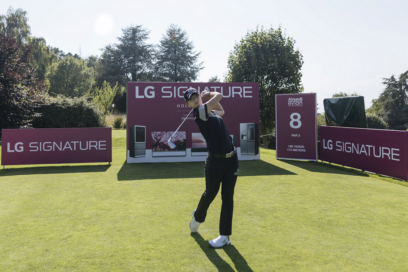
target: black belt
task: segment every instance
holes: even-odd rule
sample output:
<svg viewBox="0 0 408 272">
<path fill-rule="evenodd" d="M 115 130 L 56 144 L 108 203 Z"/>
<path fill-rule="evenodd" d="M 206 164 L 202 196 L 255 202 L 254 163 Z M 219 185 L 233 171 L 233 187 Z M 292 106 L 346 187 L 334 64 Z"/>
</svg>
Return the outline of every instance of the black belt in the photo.
<svg viewBox="0 0 408 272">
<path fill-rule="evenodd" d="M 237 151 L 234 147 L 234 150 L 232 152 L 225 154 L 215 154 L 208 152 L 208 156 L 210 157 L 219 158 L 230 158 L 237 153 Z"/>
</svg>

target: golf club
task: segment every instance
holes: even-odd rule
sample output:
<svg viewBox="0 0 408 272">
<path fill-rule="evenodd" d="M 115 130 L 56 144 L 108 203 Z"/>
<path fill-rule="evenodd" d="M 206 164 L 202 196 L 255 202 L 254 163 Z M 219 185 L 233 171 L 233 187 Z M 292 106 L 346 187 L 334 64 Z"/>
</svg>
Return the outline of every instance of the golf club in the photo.
<svg viewBox="0 0 408 272">
<path fill-rule="evenodd" d="M 177 133 L 179 129 L 191 113 L 194 110 L 192 109 L 188 115 L 186 117 L 181 124 L 169 139 L 168 142 L 168 146 L 172 149 L 173 149 L 177 146 L 172 142 L 171 141 L 172 137 Z"/>
</svg>

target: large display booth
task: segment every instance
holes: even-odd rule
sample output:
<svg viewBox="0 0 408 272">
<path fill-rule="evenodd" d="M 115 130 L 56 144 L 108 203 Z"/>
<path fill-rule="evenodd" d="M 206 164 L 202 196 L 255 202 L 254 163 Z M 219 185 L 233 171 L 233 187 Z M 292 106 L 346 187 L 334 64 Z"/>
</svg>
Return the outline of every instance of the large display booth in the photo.
<svg viewBox="0 0 408 272">
<path fill-rule="evenodd" d="M 127 163 L 134 163 L 205 161 L 207 154 L 207 144 L 194 120 L 192 112 L 177 133 L 173 136 L 172 141 L 176 146 L 173 150 L 167 143 L 170 138 L 190 112 L 191 108 L 187 106 L 184 100 L 184 92 L 190 87 L 196 88 L 200 93 L 204 91 L 218 92 L 222 94 L 223 98 L 220 102 L 225 111 L 223 119 L 232 141 L 236 147 L 239 160 L 260 160 L 259 113 L 259 83 L 151 83 L 129 82 L 127 92 Z"/>
</svg>

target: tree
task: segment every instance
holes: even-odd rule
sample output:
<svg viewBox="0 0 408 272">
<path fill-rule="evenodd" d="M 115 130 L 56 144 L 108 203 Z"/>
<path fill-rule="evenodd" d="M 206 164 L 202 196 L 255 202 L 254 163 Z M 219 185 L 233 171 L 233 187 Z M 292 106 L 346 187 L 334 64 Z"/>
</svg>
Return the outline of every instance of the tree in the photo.
<svg viewBox="0 0 408 272">
<path fill-rule="evenodd" d="M 97 86 L 101 86 L 105 80 L 113 85 L 116 81 L 122 86 L 126 86 L 127 82 L 127 77 L 125 73 L 122 68 L 122 59 L 120 53 L 116 48 L 115 45 L 107 45 L 102 51 L 102 53 L 95 67 L 96 83 Z"/>
<path fill-rule="evenodd" d="M 91 55 L 85 59 L 85 64 L 86 64 L 88 68 L 92 68 L 91 67 L 95 69 L 96 65 L 97 67 L 98 61 L 98 56 L 94 55 Z"/>
<path fill-rule="evenodd" d="M 81 96 L 87 93 L 91 88 L 94 82 L 94 73 L 93 68 L 88 68 L 83 60 L 75 58 L 71 56 L 68 56 L 64 58 L 54 66 L 49 76 L 50 85 L 49 94 L 54 95 L 61 94 L 70 97 L 76 97 Z"/>
<path fill-rule="evenodd" d="M 153 64 L 155 54 L 154 47 L 147 43 L 149 36 L 149 32 L 140 25 L 132 26 L 122 29 L 123 34 L 118 39 L 119 43 L 117 44 L 109 45 L 102 49 L 102 54 L 95 67 L 96 75 L 96 85 L 101 86 L 105 80 L 113 85 L 118 81 L 120 86 L 126 86 L 128 81 L 149 81 L 155 76 Z"/>
<path fill-rule="evenodd" d="M 217 82 L 217 83 L 222 81 L 217 77 L 219 76 L 214 76 L 212 77 L 207 81 L 210 82 Z"/>
<path fill-rule="evenodd" d="M 332 97 L 334 98 L 339 97 L 354 97 L 361 96 L 356 93 L 357 92 L 349 94 L 346 93 L 340 92 L 338 93 L 334 93 Z"/>
<path fill-rule="evenodd" d="M 382 104 L 377 100 L 379 99 L 372 99 L 372 106 L 366 110 L 366 113 L 370 113 L 378 115 L 381 112 L 382 108 Z"/>
<path fill-rule="evenodd" d="M 31 120 L 37 113 L 36 109 L 44 103 L 44 95 L 47 88 L 43 81 L 35 79 L 34 74 L 34 70 L 30 67 L 32 47 L 27 45 L 24 49 L 18 44 L 17 40 L 10 35 L 0 35 L 0 130 L 6 128 L 18 128 L 29 125 Z"/>
<path fill-rule="evenodd" d="M 9 7 L 8 12 L 7 10 L 7 15 L 0 15 L 0 35 L 6 36 L 7 34 L 13 36 L 16 40 L 19 45 L 22 45 L 26 43 L 31 33 L 30 31 L 30 27 L 28 24 L 27 12 L 22 10 L 23 9 L 18 9 L 14 11 L 12 7 Z"/>
<path fill-rule="evenodd" d="M 65 52 L 56 47 L 50 47 L 51 49 L 54 53 L 55 54 L 58 56 L 58 61 L 60 61 L 67 55 L 64 53 Z"/>
<path fill-rule="evenodd" d="M 383 84 L 386 86 L 385 89 L 377 101 L 379 103 L 383 106 L 379 114 L 384 120 L 388 125 L 390 129 L 405 130 L 408 128 L 408 99 L 407 95 L 408 89 L 408 70 L 407 72 L 401 74 L 398 80 L 392 75 L 390 78 L 384 78 Z"/>
<path fill-rule="evenodd" d="M 33 61 L 31 65 L 35 70 L 35 75 L 38 79 L 45 80 L 51 70 L 51 67 L 58 62 L 58 56 L 54 53 L 52 49 L 46 45 L 46 39 L 33 37 L 34 38 L 29 38 L 28 43 L 30 45 L 33 47 Z"/>
<path fill-rule="evenodd" d="M 159 70 L 158 73 L 170 82 L 190 82 L 197 79 L 199 71 L 203 69 L 202 63 L 197 63 L 200 53 L 193 52 L 194 47 L 192 42 L 188 41 L 187 33 L 177 26 L 172 24 L 167 30 L 165 35 L 163 35 L 158 47 L 157 58 L 157 62 L 156 64 Z"/>
<path fill-rule="evenodd" d="M 120 53 L 122 63 L 122 67 L 123 72 L 127 75 L 128 80 L 133 81 L 139 81 L 143 75 L 149 72 L 152 68 L 154 55 L 154 51 L 152 45 L 147 44 L 146 41 L 148 38 L 149 32 L 140 25 L 136 25 L 138 26 L 133 26 L 123 29 L 123 33 L 122 37 L 117 38 L 121 42 L 117 45 L 117 49 Z"/>
<path fill-rule="evenodd" d="M 235 44 L 234 49 L 229 55 L 228 64 L 228 82 L 259 82 L 259 87 L 261 134 L 265 135 L 268 129 L 273 129 L 275 121 L 275 94 L 292 93 L 298 93 L 303 91 L 303 87 L 301 83 L 301 68 L 303 64 L 303 58 L 299 50 L 295 50 L 295 40 L 283 34 L 281 28 L 265 30 L 263 28 L 248 33 L 239 43 Z M 267 141 L 264 137 L 264 146 L 267 146 Z"/>
<path fill-rule="evenodd" d="M 92 94 L 93 96 L 93 100 L 94 104 L 98 106 L 100 110 L 103 114 L 107 114 L 111 112 L 112 112 L 112 105 L 113 101 L 119 90 L 118 84 L 117 82 L 113 88 L 112 88 L 110 84 L 107 82 L 105 80 L 101 88 L 95 88 L 95 89 Z"/>
</svg>

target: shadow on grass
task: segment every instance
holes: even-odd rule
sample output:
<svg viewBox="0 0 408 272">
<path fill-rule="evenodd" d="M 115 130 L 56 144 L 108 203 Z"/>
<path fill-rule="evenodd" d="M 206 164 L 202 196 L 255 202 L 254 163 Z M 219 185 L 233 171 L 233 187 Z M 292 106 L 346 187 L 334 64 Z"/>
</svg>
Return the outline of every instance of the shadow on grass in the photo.
<svg viewBox="0 0 408 272">
<path fill-rule="evenodd" d="M 109 169 L 110 165 L 82 165 L 78 166 L 58 166 L 36 167 L 20 168 L 4 169 L 0 170 L 0 176 L 14 176 L 26 175 L 49 174 L 62 174 L 73 173 L 96 172 L 105 172 Z"/>
<path fill-rule="evenodd" d="M 203 237 L 198 233 L 191 233 L 191 235 L 206 255 L 209 260 L 214 264 L 219 271 L 234 271 L 234 269 L 225 261 L 219 256 L 215 249 L 211 247 L 207 241 L 205 241 Z M 235 267 L 237 271 L 253 271 L 249 266 L 245 259 L 233 245 L 229 245 L 222 248 L 233 262 Z"/>
<path fill-rule="evenodd" d="M 155 163 L 141 163 L 129 164 L 125 161 L 117 175 L 119 181 L 130 180 L 161 179 L 172 179 L 195 178 L 204 178 L 204 162 Z M 296 174 L 271 164 L 264 161 L 239 161 L 239 175 L 242 176 L 278 175 L 296 175 Z"/>
<path fill-rule="evenodd" d="M 280 160 L 280 161 L 298 167 L 311 172 L 325 173 L 332 174 L 352 175 L 355 176 L 369 176 L 368 174 L 361 171 L 361 170 L 350 168 L 346 168 L 342 166 L 320 162 L 304 161 Z"/>
</svg>

